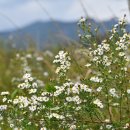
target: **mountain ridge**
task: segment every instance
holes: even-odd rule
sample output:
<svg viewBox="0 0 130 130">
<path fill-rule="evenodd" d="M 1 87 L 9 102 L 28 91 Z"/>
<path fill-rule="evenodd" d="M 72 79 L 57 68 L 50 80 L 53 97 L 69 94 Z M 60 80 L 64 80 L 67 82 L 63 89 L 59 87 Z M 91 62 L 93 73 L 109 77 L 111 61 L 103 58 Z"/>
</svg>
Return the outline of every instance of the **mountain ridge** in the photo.
<svg viewBox="0 0 130 130">
<path fill-rule="evenodd" d="M 44 48 L 47 44 L 53 45 L 57 43 L 65 43 L 68 39 L 77 40 L 78 40 L 78 27 L 77 22 L 68 22 L 56 21 L 54 22 L 50 21 L 48 22 L 38 21 L 36 22 L 32 22 L 34 23 L 25 26 L 20 29 L 8 31 L 2 32 L 0 32 L 0 39 L 8 41 L 8 40 L 12 40 L 16 46 L 17 47 L 22 47 L 22 43 L 24 43 L 24 45 L 28 46 L 29 39 L 31 40 L 39 46 L 39 48 Z M 98 26 L 100 29 L 101 34 L 104 34 L 106 30 L 107 29 L 111 29 L 113 25 L 117 23 L 119 21 L 115 18 L 113 18 L 107 21 L 102 21 L 102 22 L 94 20 L 95 19 L 88 19 L 88 22 L 92 23 L 94 25 Z M 130 29 L 130 25 L 127 26 L 128 32 Z"/>
</svg>

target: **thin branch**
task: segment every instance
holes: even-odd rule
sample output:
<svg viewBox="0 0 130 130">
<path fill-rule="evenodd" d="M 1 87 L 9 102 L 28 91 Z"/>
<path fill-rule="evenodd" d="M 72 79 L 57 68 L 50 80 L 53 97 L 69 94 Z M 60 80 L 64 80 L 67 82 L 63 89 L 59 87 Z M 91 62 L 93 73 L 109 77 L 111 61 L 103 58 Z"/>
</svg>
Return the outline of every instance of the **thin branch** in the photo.
<svg viewBox="0 0 130 130">
<path fill-rule="evenodd" d="M 89 17 L 88 13 L 86 9 L 82 0 L 79 0 L 81 6 L 86 17 Z"/>
</svg>

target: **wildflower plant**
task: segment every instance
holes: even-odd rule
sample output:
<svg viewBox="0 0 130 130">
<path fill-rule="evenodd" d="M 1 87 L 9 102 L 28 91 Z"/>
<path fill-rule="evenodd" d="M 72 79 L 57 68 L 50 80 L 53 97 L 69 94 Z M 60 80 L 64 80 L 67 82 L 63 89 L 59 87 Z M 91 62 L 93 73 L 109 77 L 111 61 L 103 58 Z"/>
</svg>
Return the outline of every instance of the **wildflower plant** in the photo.
<svg viewBox="0 0 130 130">
<path fill-rule="evenodd" d="M 88 77 L 84 77 L 78 81 L 71 79 L 67 76 L 67 72 L 71 69 L 71 59 L 68 52 L 60 51 L 55 57 L 53 63 L 57 65 L 56 72 L 59 78 L 51 81 L 47 83 L 42 87 L 37 83 L 38 79 L 34 77 L 31 73 L 31 69 L 27 72 L 24 71 L 24 74 L 17 88 L 12 94 L 6 91 L 1 93 L 0 117 L 1 129 L 18 130 L 28 130 L 32 129 L 37 130 L 99 130 L 122 130 L 129 129 L 130 117 L 130 80 L 127 68 L 129 60 L 127 54 L 127 49 L 129 45 L 129 36 L 125 29 L 126 24 L 125 17 L 117 24 L 112 29 L 109 33 L 109 38 L 105 39 L 99 44 L 96 38 L 97 30 L 96 28 L 94 33 L 91 28 L 93 25 L 87 24 L 87 20 L 82 17 L 78 24 L 81 28 L 82 32 L 80 35 L 80 37 L 83 42 L 88 44 L 89 49 L 90 63 L 86 63 L 85 68 L 92 70 Z M 26 66 L 23 68 L 29 68 L 26 60 Z"/>
<path fill-rule="evenodd" d="M 104 40 L 99 44 L 95 42 L 92 46 L 90 43 L 90 50 L 91 62 L 88 67 L 92 69 L 92 73 L 90 79 L 85 79 L 85 82 L 90 84 L 96 93 L 95 94 L 96 98 L 94 102 L 98 107 L 103 108 L 100 112 L 101 113 L 99 122 L 102 124 L 101 129 L 126 129 L 122 126 L 125 126 L 126 122 L 128 127 L 129 117 L 129 96 L 128 92 L 129 84 L 129 75 L 127 70 L 128 60 L 129 62 L 126 52 L 127 49 L 129 44 L 129 36 L 125 29 L 126 24 L 125 17 L 115 25 L 111 31 L 109 33 L 109 38 Z M 86 28 L 87 28 L 86 25 L 85 21 L 83 21 L 80 26 Z M 111 126 L 112 127 L 107 128 L 107 124 L 108 122 L 110 127 Z M 103 122 L 107 119 L 108 119 L 107 123 Z M 93 36 L 92 34 L 91 37 Z"/>
<path fill-rule="evenodd" d="M 71 64 L 70 61 L 71 59 L 67 52 L 61 51 L 59 51 L 58 55 L 55 56 L 55 61 L 54 59 L 53 63 L 59 64 L 59 65 L 56 70 L 56 75 L 57 73 L 59 77 L 63 77 L 67 74 L 66 73 L 69 69 Z"/>
</svg>

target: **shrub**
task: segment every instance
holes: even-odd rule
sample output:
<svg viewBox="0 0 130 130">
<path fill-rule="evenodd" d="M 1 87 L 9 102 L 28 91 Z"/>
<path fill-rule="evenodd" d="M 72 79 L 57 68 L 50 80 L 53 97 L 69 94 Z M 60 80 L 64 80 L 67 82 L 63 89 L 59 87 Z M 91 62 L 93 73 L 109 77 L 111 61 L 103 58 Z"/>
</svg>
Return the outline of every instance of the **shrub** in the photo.
<svg viewBox="0 0 130 130">
<path fill-rule="evenodd" d="M 117 24 L 113 28 L 109 33 L 109 38 L 105 39 L 99 44 L 96 39 L 97 29 L 93 32 L 90 25 L 88 26 L 86 19 L 82 18 L 78 23 L 82 31 L 80 35 L 81 40 L 89 46 L 89 51 L 90 63 L 86 63 L 86 70 L 89 69 L 91 73 L 86 77 L 77 82 L 74 81 L 68 77 L 68 72 L 71 66 L 71 57 L 68 52 L 61 51 L 56 55 L 53 63 L 57 64 L 56 72 L 58 76 L 55 80 L 49 82 L 43 87 L 40 86 L 38 80 L 31 75 L 31 69 L 29 72 L 25 72 L 22 79 L 20 83 L 13 93 L 5 92 L 1 92 L 2 103 L 0 106 L 0 115 L 1 129 L 12 129 L 16 130 L 20 129 L 31 130 L 29 129 L 54 130 L 108 130 L 118 130 L 129 129 L 130 115 L 130 85 L 129 76 L 127 68 L 129 60 L 127 56 L 127 50 L 129 43 L 129 36 L 125 29 L 126 24 L 125 17 Z"/>
</svg>

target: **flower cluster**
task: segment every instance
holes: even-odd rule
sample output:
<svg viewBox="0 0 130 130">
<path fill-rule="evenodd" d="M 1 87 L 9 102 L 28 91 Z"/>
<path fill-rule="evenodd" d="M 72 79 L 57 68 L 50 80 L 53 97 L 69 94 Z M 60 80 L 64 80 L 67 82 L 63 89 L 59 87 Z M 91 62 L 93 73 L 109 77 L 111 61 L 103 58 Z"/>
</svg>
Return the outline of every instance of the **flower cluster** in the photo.
<svg viewBox="0 0 130 130">
<path fill-rule="evenodd" d="M 102 103 L 99 99 L 97 99 L 93 101 L 94 104 L 101 108 L 103 108 L 104 107 Z"/>
<path fill-rule="evenodd" d="M 54 59 L 53 63 L 59 64 L 59 67 L 57 67 L 56 72 L 60 77 L 65 76 L 65 75 L 67 71 L 70 67 L 71 63 L 70 65 L 70 61 L 71 59 L 69 55 L 68 57 L 68 53 L 63 51 L 61 51 L 58 53 L 59 54 L 55 56 L 55 61 Z"/>
</svg>

